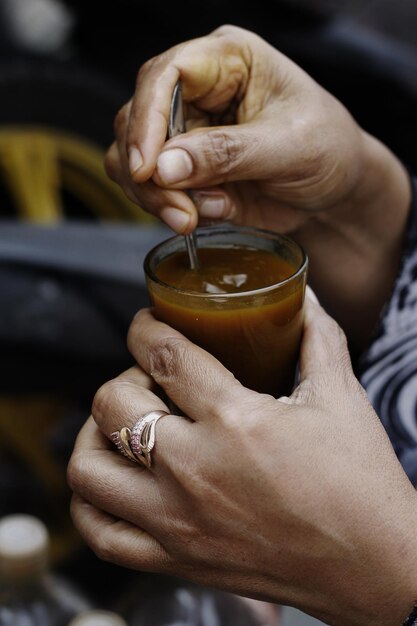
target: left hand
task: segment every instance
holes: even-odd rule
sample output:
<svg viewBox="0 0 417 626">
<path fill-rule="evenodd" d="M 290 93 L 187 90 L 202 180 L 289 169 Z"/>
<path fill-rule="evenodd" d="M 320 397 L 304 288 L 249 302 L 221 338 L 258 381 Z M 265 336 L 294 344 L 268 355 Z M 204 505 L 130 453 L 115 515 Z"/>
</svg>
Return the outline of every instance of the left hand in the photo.
<svg viewBox="0 0 417 626">
<path fill-rule="evenodd" d="M 93 414 L 79 434 L 68 472 L 69 482 L 74 492 L 72 517 L 82 536 L 99 557 L 130 568 L 170 574 L 236 593 L 297 607 L 331 624 L 391 626 L 402 623 L 415 601 L 417 585 L 416 495 L 396 458 L 388 438 L 353 373 L 343 333 L 318 305 L 308 300 L 300 364 L 301 382 L 290 398 L 275 399 L 243 388 L 216 359 L 152 316 L 148 309 L 137 314 L 129 333 L 129 346 L 139 365 L 103 386 L 94 399 Z M 170 414 L 157 422 L 151 469 L 142 469 L 118 453 L 108 438 L 112 432 L 126 426 L 132 427 L 138 418 L 151 410 L 168 410 L 159 393 L 162 389 L 190 419 Z"/>
</svg>

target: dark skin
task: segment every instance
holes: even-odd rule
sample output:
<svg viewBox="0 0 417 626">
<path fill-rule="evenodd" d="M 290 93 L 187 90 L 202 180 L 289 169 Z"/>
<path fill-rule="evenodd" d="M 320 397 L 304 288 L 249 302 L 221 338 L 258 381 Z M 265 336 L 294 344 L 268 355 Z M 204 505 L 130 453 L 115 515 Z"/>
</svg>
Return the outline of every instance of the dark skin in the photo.
<svg viewBox="0 0 417 626">
<path fill-rule="evenodd" d="M 180 44 L 148 62 L 140 69 L 134 96 L 120 111 L 115 122 L 116 140 L 107 154 L 106 167 L 110 176 L 120 184 L 130 198 L 164 221 L 178 233 L 189 233 L 200 219 L 223 219 L 291 234 L 305 247 L 310 259 L 310 282 L 320 300 L 346 331 L 352 350 L 357 351 L 366 345 L 389 294 L 398 269 L 411 194 L 407 172 L 395 156 L 383 145 L 360 128 L 343 105 L 290 60 L 253 33 L 227 25 L 205 37 Z M 178 78 L 182 81 L 185 102 L 189 103 L 188 132 L 165 142 L 171 93 Z M 192 190 L 192 199 L 184 190 Z"/>
<path fill-rule="evenodd" d="M 300 362 L 301 382 L 290 397 L 276 398 L 244 388 L 217 360 L 144 310 L 135 317 L 129 333 L 129 348 L 138 365 L 103 386 L 96 395 L 91 416 L 79 436 L 67 473 L 74 494 L 72 515 L 79 531 L 98 556 L 135 569 L 172 574 L 243 595 L 295 606 L 335 626 L 393 626 L 402 624 L 417 599 L 417 497 L 353 371 L 344 331 L 308 294 Z M 343 327 L 354 350 L 363 348 L 370 336 L 397 274 L 410 202 L 410 182 L 402 165 L 387 148 L 360 128 L 343 106 L 293 63 L 253 33 L 227 26 L 199 39 L 176 46 L 141 67 L 133 99 L 119 112 L 115 123 L 116 139 L 106 158 L 107 171 L 129 196 L 179 233 L 191 232 L 199 220 L 226 219 L 292 234 L 304 245 L 310 257 L 310 279 L 321 301 Z M 169 410 L 163 399 L 168 396 L 186 417 L 167 415 L 158 422 L 152 468 L 143 470 L 120 455 L 110 441 L 111 432 L 132 424 L 149 410 Z M 192 103 L 190 131 L 165 142 L 172 89 L 180 77 L 186 102 Z"/>
<path fill-rule="evenodd" d="M 130 568 L 178 576 L 239 594 L 297 607 L 326 622 L 343 626 L 399 626 L 412 609 L 417 592 L 416 529 L 417 495 L 398 462 L 384 430 L 351 369 L 345 338 L 337 324 L 309 297 L 301 356 L 301 383 L 290 397 L 277 399 L 243 388 L 217 360 L 169 327 L 155 320 L 148 309 L 138 313 L 129 331 L 129 347 L 138 364 L 102 387 L 95 396 L 92 416 L 79 434 L 68 471 L 69 482 L 75 494 L 72 505 L 73 520 L 82 536 L 99 557 Z M 169 414 L 158 421 L 152 468 L 144 470 L 121 455 L 110 442 L 111 433 L 123 426 L 132 427 L 139 416 L 153 410 L 170 410 L 160 396 L 162 389 L 190 419 Z"/>
</svg>

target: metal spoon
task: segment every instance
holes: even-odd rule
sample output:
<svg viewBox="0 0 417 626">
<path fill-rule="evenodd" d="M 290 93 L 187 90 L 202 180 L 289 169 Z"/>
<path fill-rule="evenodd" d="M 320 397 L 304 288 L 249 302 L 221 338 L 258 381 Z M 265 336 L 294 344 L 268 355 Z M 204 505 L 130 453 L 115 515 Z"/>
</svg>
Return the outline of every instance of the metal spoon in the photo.
<svg viewBox="0 0 417 626">
<path fill-rule="evenodd" d="M 168 129 L 168 134 L 169 138 L 173 137 L 186 131 L 181 85 L 180 81 L 178 81 L 175 86 L 172 96 Z M 194 270 L 199 270 L 199 263 L 197 255 L 197 248 L 195 232 L 193 231 L 192 233 L 184 236 L 191 269 Z"/>
</svg>

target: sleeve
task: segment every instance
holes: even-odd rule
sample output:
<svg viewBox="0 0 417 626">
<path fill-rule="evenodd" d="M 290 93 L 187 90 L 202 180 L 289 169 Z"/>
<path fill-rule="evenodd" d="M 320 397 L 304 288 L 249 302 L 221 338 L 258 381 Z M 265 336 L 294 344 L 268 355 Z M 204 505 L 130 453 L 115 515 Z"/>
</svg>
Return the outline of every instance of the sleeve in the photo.
<svg viewBox="0 0 417 626">
<path fill-rule="evenodd" d="M 374 338 L 358 364 L 357 374 L 385 428 L 402 465 L 413 484 L 417 486 L 417 178 L 412 180 L 412 203 L 408 221 L 404 252 L 398 276 L 393 288 L 390 299 L 383 310 Z"/>
<path fill-rule="evenodd" d="M 402 626 L 417 626 L 417 606 L 415 606 L 413 610 L 406 620 L 405 621 Z"/>
</svg>

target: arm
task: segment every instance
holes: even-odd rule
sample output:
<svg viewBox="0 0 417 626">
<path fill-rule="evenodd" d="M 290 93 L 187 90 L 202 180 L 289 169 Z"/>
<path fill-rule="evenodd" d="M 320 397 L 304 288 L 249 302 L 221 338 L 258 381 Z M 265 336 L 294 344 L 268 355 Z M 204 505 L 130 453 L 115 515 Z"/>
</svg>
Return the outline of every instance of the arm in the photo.
<svg viewBox="0 0 417 626">
<path fill-rule="evenodd" d="M 300 229 L 293 234 L 307 249 L 310 260 L 310 283 L 328 312 L 336 318 L 349 337 L 351 351 L 356 354 L 366 345 L 377 324 L 382 309 L 389 299 L 404 251 L 405 233 L 411 200 L 411 187 L 409 175 L 396 157 L 379 141 L 363 132 L 364 160 L 362 165 L 363 173 L 352 194 L 331 211 L 319 211 Z"/>
</svg>

